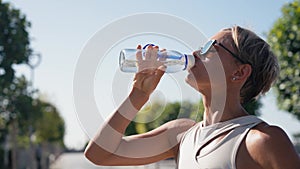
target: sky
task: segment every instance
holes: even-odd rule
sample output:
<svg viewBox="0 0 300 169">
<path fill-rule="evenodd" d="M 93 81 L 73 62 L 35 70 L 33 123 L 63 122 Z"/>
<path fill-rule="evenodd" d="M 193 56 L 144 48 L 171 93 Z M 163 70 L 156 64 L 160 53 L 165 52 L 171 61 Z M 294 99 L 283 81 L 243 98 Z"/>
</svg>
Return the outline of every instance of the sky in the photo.
<svg viewBox="0 0 300 169">
<path fill-rule="evenodd" d="M 39 89 L 44 98 L 56 105 L 66 123 L 66 129 L 65 144 L 70 148 L 82 148 L 89 138 L 86 132 L 75 109 L 73 95 L 73 87 L 74 73 L 83 49 L 94 36 L 106 26 L 111 24 L 121 18 L 135 14 L 147 13 L 151 12 L 167 14 L 178 17 L 191 24 L 203 32 L 206 37 L 210 37 L 221 29 L 235 25 L 240 25 L 249 28 L 255 32 L 261 37 L 265 38 L 265 34 L 269 31 L 276 19 L 280 17 L 282 5 L 292 0 L 254 0 L 250 1 L 242 0 L 215 1 L 191 0 L 180 1 L 164 0 L 141 1 L 133 0 L 120 1 L 112 0 L 108 1 L 94 0 L 85 1 L 81 0 L 55 0 L 49 1 L 27 0 L 10 0 L 14 7 L 20 9 L 26 16 L 33 26 L 29 29 L 31 40 L 31 45 L 34 51 L 41 54 L 42 58 L 41 63 L 34 71 L 33 86 Z M 163 37 L 156 35 L 151 36 L 145 35 L 144 36 L 128 38 L 114 46 L 98 66 L 95 78 L 95 96 L 98 108 L 105 112 L 111 113 L 122 99 L 112 101 L 112 103 L 106 103 L 107 100 L 111 100 L 116 93 L 112 93 L 111 84 L 116 84 L 121 75 L 116 75 L 116 71 L 119 49 L 132 47 L 136 44 L 143 43 L 149 41 L 158 43 L 163 46 L 177 49 L 186 52 L 190 52 L 190 49 L 185 47 L 180 42 L 168 37 Z M 288 134 L 292 140 L 292 133 L 299 132 L 300 124 L 296 119 L 287 113 L 277 109 L 275 95 L 271 90 L 262 100 L 263 106 L 261 110 L 261 118 L 267 122 L 282 127 Z M 179 92 L 174 92 L 178 86 L 177 79 L 171 76 L 168 76 L 162 81 L 159 92 L 155 93 L 155 97 L 162 97 L 168 101 L 176 101 L 176 98 L 185 97 Z M 30 69 L 22 66 L 18 68 L 18 74 L 24 74 L 30 78 Z M 119 26 L 120 32 L 124 29 L 133 29 L 135 25 L 125 25 Z M 110 90 L 105 89 L 110 85 Z M 93 124 L 96 129 L 98 124 Z M 157 27 L 161 26 L 158 22 Z M 196 99 L 197 95 L 192 97 Z M 89 116 L 88 111 L 86 116 Z"/>
</svg>

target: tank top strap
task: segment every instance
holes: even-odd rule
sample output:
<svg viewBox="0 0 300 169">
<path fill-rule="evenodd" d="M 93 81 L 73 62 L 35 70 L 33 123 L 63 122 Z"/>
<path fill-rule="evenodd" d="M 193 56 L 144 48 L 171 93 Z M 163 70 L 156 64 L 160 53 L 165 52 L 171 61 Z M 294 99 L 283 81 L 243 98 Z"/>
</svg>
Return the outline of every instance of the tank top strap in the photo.
<svg viewBox="0 0 300 169">
<path fill-rule="evenodd" d="M 232 150 L 231 159 L 232 169 L 236 169 L 236 161 L 238 150 L 242 142 L 245 138 L 250 130 L 256 126 L 260 123 L 264 121 L 261 120 L 257 122 L 249 125 L 244 127 L 247 127 L 243 129 L 242 128 L 240 129 L 244 131 L 240 131 L 242 132 L 235 138 L 235 144 Z"/>
</svg>

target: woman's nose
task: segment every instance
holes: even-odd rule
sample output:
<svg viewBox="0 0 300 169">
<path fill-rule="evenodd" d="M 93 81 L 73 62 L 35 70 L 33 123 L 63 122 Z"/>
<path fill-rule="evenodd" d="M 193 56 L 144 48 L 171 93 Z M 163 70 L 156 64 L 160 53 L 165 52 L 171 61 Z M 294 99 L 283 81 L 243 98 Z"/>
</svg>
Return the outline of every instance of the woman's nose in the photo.
<svg viewBox="0 0 300 169">
<path fill-rule="evenodd" d="M 195 50 L 197 51 L 193 51 L 192 54 L 195 58 L 196 59 L 200 59 L 199 52 L 200 54 L 200 50 Z"/>
</svg>

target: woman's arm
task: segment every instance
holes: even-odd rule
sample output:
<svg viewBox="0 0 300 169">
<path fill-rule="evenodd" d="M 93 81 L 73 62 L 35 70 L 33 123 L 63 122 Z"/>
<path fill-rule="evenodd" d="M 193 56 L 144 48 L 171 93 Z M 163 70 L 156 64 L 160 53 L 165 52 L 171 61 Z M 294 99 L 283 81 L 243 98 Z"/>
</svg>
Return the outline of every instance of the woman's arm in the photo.
<svg viewBox="0 0 300 169">
<path fill-rule="evenodd" d="M 131 122 L 126 118 L 135 116 L 136 110 L 130 106 L 132 102 L 136 103 L 134 105 L 140 108 L 142 104 L 146 99 L 142 97 L 138 91 L 133 91 L 120 107 L 117 112 L 115 112 L 105 125 L 103 125 L 94 139 L 90 141 L 85 151 L 85 155 L 92 163 L 99 165 L 137 165 L 148 164 L 168 158 L 175 157 L 177 153 L 178 144 L 180 140 L 180 135 L 196 123 L 189 119 L 178 119 L 167 123 L 153 130 L 143 134 L 124 137 L 123 135 L 127 126 Z M 118 112 L 122 110 L 122 114 Z"/>
<path fill-rule="evenodd" d="M 139 138 L 152 137 L 150 136 L 156 135 L 163 132 L 167 128 L 162 127 L 146 134 L 129 137 L 123 137 L 126 129 L 130 122 L 134 117 L 137 112 L 143 105 L 147 101 L 147 97 L 142 94 L 138 89 L 134 89 L 129 96 L 123 103 L 119 108 L 101 128 L 93 140 L 91 140 L 87 147 L 85 151 L 85 155 L 89 160 L 98 165 L 132 165 L 136 164 L 141 163 L 151 162 L 149 158 L 145 159 L 135 159 L 142 155 L 143 151 L 147 148 L 154 144 L 148 144 L 144 143 L 135 145 Z M 164 136 L 160 136 L 160 144 L 164 144 L 166 147 L 167 141 Z M 164 156 L 170 156 L 170 152 L 163 152 Z M 152 156 L 151 160 L 154 160 Z M 146 151 L 144 157 L 147 153 Z"/>
<path fill-rule="evenodd" d="M 167 123 L 154 130 L 144 134 L 131 136 L 127 137 L 123 137 L 127 127 L 137 113 L 148 100 L 150 95 L 155 89 L 164 73 L 164 66 L 156 60 L 157 56 L 158 47 L 149 47 L 147 50 L 145 60 L 141 57 L 141 52 L 137 52 L 137 56 L 139 72 L 135 75 L 133 88 L 130 94 L 111 117 L 107 120 L 105 124 L 101 126 L 95 137 L 89 143 L 85 151 L 85 155 L 89 160 L 98 165 L 137 165 L 150 163 L 174 156 L 174 150 L 176 147 L 177 143 L 174 139 L 178 133 L 182 132 L 190 126 L 191 122 L 182 123 L 174 122 Z"/>
</svg>

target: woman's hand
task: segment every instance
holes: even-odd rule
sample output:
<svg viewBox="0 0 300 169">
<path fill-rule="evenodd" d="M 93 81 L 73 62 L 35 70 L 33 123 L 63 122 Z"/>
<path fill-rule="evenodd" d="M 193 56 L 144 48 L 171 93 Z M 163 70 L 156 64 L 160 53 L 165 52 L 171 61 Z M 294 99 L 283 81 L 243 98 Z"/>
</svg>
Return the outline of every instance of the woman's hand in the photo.
<svg viewBox="0 0 300 169">
<path fill-rule="evenodd" d="M 157 57 L 157 53 L 159 49 L 158 46 L 153 47 L 152 45 L 148 46 L 144 58 L 142 56 L 142 51 L 138 51 L 136 55 L 138 67 L 138 71 L 135 75 L 134 79 L 133 90 L 136 88 L 143 92 L 148 96 L 154 91 L 164 73 L 165 73 L 166 66 L 160 61 L 158 61 Z M 141 46 L 140 45 L 136 48 L 141 50 Z"/>
</svg>

